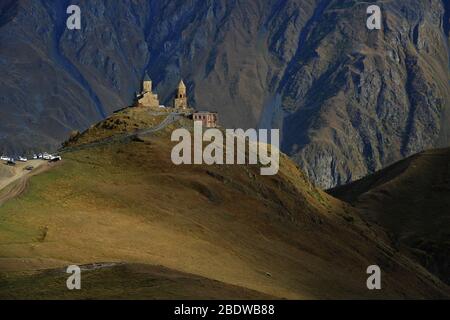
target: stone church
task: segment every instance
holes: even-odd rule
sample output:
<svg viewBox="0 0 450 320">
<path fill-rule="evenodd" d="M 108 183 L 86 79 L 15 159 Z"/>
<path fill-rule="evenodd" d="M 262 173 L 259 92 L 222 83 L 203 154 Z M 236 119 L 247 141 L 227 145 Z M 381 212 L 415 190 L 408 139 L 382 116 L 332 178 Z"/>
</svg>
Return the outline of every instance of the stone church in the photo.
<svg viewBox="0 0 450 320">
<path fill-rule="evenodd" d="M 178 86 L 173 102 L 172 112 L 183 114 L 189 118 L 193 119 L 195 121 L 201 121 L 205 127 L 213 128 L 218 126 L 218 113 L 206 111 L 195 111 L 193 108 L 189 107 L 187 93 L 187 89 L 185 84 L 182 79 Z M 157 93 L 152 93 L 152 81 L 146 72 L 143 80 L 142 87 L 142 92 L 136 94 L 137 107 L 161 108 Z"/>
<path fill-rule="evenodd" d="M 152 92 L 152 81 L 148 75 L 147 73 L 146 73 L 143 80 L 142 91 L 142 92 L 136 95 L 136 98 L 139 106 L 148 107 L 159 108 L 160 104 L 159 102 L 158 95 Z"/>
<path fill-rule="evenodd" d="M 152 92 L 152 81 L 146 72 L 143 80 L 142 87 L 142 92 L 136 94 L 136 98 L 138 106 L 144 107 L 159 108 L 160 104 L 159 99 L 157 94 Z M 178 110 L 185 111 L 189 109 L 188 103 L 187 90 L 186 86 L 182 79 L 178 86 L 173 103 L 173 108 Z"/>
</svg>

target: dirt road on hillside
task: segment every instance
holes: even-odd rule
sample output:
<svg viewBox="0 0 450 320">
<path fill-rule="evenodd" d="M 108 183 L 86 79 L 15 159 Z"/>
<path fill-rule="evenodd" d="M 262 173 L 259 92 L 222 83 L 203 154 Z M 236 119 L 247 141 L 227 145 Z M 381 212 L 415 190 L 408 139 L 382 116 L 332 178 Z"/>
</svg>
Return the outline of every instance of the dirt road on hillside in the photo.
<svg viewBox="0 0 450 320">
<path fill-rule="evenodd" d="M 46 161 L 38 160 L 34 160 L 24 163 L 20 163 L 13 167 L 9 167 L 2 163 L 0 169 L 0 206 L 7 201 L 21 194 L 26 189 L 27 182 L 30 177 L 45 171 L 51 167 Z M 24 169 L 29 166 L 33 166 L 35 168 L 30 171 Z"/>
</svg>

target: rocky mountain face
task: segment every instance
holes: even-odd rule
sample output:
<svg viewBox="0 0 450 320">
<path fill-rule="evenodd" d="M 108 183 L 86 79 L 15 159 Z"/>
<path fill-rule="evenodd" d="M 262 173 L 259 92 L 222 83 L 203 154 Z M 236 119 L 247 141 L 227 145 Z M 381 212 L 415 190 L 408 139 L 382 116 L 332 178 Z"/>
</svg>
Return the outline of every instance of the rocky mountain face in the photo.
<svg viewBox="0 0 450 320">
<path fill-rule="evenodd" d="M 384 20 L 382 30 L 369 31 L 360 23 L 365 20 L 367 4 L 358 4 L 354 1 L 332 2 L 309 31 L 305 47 L 300 49 L 296 64 L 286 73 L 279 89 L 283 98 L 281 104 L 288 113 L 284 120 L 284 149 L 294 157 L 320 186 L 329 187 L 345 183 L 380 169 L 396 160 L 435 145 L 449 145 L 449 111 L 450 103 L 448 39 L 444 29 L 444 7 L 441 1 L 388 1 L 383 3 L 382 10 Z"/>
<path fill-rule="evenodd" d="M 326 188 L 351 181 L 417 151 L 450 143 L 450 100 L 448 20 L 450 9 L 444 0 L 380 1 L 383 18 L 382 30 L 367 30 L 366 25 L 368 3 L 351 0 L 166 0 L 92 0 L 88 1 L 5 0 L 0 3 L 0 138 L 1 152 L 35 151 L 56 146 L 74 129 L 83 130 L 115 110 L 131 104 L 145 71 L 149 73 L 164 104 L 169 104 L 180 77 L 185 78 L 191 104 L 199 109 L 219 111 L 221 123 L 227 127 L 282 128 L 282 150 L 294 158 L 318 186 Z M 66 9 L 71 3 L 81 7 L 82 29 L 70 31 L 66 27 Z"/>
</svg>

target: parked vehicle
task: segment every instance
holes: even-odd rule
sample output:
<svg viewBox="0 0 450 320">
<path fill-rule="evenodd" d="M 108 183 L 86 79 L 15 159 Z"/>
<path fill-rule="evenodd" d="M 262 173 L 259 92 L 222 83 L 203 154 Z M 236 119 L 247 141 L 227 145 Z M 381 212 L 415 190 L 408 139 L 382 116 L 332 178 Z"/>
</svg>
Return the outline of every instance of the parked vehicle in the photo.
<svg viewBox="0 0 450 320">
<path fill-rule="evenodd" d="M 15 166 L 16 164 L 14 160 L 15 159 L 11 159 L 7 161 L 7 165 L 11 166 Z"/>
<path fill-rule="evenodd" d="M 38 158 L 41 159 L 43 158 L 43 154 L 41 153 L 39 153 Z"/>
<path fill-rule="evenodd" d="M 38 159 L 38 155 L 34 154 L 33 157 L 34 160 Z"/>
<path fill-rule="evenodd" d="M 35 168 L 32 166 L 27 166 L 25 169 L 25 170 L 30 171 L 31 171 Z"/>
<path fill-rule="evenodd" d="M 51 162 L 57 162 L 62 160 L 61 156 L 54 156 L 52 155 L 50 160 L 48 161 Z"/>
<path fill-rule="evenodd" d="M 10 158 L 6 156 L 2 156 L 1 155 L 0 160 L 5 161 L 9 161 L 10 159 Z"/>
<path fill-rule="evenodd" d="M 26 162 L 29 160 L 25 157 L 19 156 L 18 160 L 22 162 Z"/>
<path fill-rule="evenodd" d="M 47 153 L 44 153 L 43 155 L 43 159 L 46 160 L 51 160 L 52 155 Z"/>
</svg>

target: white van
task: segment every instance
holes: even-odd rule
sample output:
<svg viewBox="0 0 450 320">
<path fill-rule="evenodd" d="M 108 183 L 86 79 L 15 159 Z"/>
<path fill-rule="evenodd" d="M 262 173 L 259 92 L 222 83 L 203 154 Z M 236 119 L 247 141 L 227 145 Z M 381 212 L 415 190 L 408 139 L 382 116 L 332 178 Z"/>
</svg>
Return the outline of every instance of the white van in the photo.
<svg viewBox="0 0 450 320">
<path fill-rule="evenodd" d="M 57 162 L 62 160 L 61 156 L 57 156 L 51 155 L 51 159 L 50 157 L 49 162 Z"/>
</svg>

